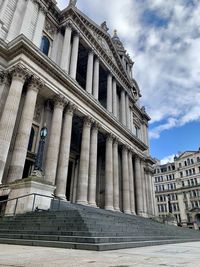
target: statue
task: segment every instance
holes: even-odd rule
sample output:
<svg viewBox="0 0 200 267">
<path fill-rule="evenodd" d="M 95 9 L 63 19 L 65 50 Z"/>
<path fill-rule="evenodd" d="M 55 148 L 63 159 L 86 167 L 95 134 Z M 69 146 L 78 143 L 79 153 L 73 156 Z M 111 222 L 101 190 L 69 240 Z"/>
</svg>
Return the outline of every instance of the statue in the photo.
<svg viewBox="0 0 200 267">
<path fill-rule="evenodd" d="M 69 3 L 69 5 L 76 6 L 77 0 L 70 0 Z"/>
</svg>

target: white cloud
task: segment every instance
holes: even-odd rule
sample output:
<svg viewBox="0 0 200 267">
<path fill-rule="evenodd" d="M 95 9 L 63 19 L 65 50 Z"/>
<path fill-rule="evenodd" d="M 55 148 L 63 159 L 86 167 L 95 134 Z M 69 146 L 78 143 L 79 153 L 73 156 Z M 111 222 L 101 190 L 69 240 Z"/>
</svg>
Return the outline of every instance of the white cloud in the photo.
<svg viewBox="0 0 200 267">
<path fill-rule="evenodd" d="M 161 161 L 160 159 L 160 163 L 161 165 L 174 162 L 174 160 L 175 154 L 174 154 L 164 157 Z"/>
<path fill-rule="evenodd" d="M 155 127 L 152 127 L 150 134 L 151 138 L 158 138 L 162 132 L 171 128 L 181 126 L 189 122 L 200 120 L 200 59 L 199 55 L 200 47 L 200 0 L 192 0 L 188 1 L 184 0 L 171 1 L 161 0 L 117 0 L 113 1 L 109 0 L 105 1 L 99 0 L 78 0 L 77 4 L 78 8 L 99 24 L 106 20 L 111 32 L 116 28 L 120 37 L 123 41 L 126 48 L 135 62 L 133 73 L 140 87 L 143 96 L 142 102 L 146 107 L 152 119 L 151 123 L 157 122 Z M 157 16 L 161 21 L 161 25 L 155 25 L 151 23 L 151 16 Z M 66 0 L 60 0 L 59 3 L 64 8 L 67 4 Z M 148 14 L 150 15 L 150 19 L 149 23 L 145 23 Z"/>
</svg>

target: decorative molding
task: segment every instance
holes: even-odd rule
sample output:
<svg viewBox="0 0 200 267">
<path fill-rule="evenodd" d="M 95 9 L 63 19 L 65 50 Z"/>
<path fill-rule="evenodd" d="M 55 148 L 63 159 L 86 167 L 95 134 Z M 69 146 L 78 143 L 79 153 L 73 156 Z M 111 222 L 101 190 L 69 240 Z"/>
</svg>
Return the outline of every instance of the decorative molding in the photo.
<svg viewBox="0 0 200 267">
<path fill-rule="evenodd" d="M 91 117 L 87 116 L 85 116 L 83 120 L 83 123 L 84 127 L 91 127 L 92 123 L 94 123 L 94 121 Z"/>
<path fill-rule="evenodd" d="M 69 102 L 66 107 L 65 113 L 66 112 L 68 114 L 73 115 L 74 111 L 77 109 L 75 105 L 73 103 Z"/>
<path fill-rule="evenodd" d="M 24 66 L 22 64 L 18 64 L 14 66 L 9 70 L 10 75 L 11 73 L 12 78 L 18 79 L 24 81 L 24 83 L 26 79 L 31 75 L 29 70 Z"/>
<path fill-rule="evenodd" d="M 67 101 L 65 97 L 61 95 L 56 95 L 53 100 L 54 102 L 54 107 L 64 108 L 64 107 L 67 103 Z"/>
</svg>

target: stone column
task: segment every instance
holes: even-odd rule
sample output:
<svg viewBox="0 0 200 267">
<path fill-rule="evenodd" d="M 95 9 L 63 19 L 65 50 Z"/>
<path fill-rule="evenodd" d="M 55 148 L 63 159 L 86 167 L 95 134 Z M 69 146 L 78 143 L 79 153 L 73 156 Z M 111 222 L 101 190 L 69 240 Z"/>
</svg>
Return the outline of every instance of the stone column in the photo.
<svg viewBox="0 0 200 267">
<path fill-rule="evenodd" d="M 10 83 L 10 78 L 8 73 L 3 71 L 1 72 L 0 73 L 0 117 L 1 119 L 1 115 L 3 111 L 7 96 L 9 91 Z"/>
<path fill-rule="evenodd" d="M 97 155 L 98 137 L 98 126 L 99 125 L 95 124 L 94 125 L 91 132 L 90 152 L 89 171 L 89 176 L 88 195 L 88 204 L 92 206 L 96 207 L 96 191 L 97 173 Z"/>
<path fill-rule="evenodd" d="M 70 76 L 74 79 L 76 79 L 77 65 L 78 57 L 79 41 L 79 34 L 77 34 L 79 33 L 75 34 L 73 38 L 72 51 L 71 55 L 70 70 Z"/>
<path fill-rule="evenodd" d="M 115 78 L 113 81 L 113 113 L 116 118 L 117 118 L 117 86 Z"/>
<path fill-rule="evenodd" d="M 99 60 L 96 56 L 94 64 L 94 71 L 93 86 L 93 94 L 94 98 L 98 100 L 99 94 Z"/>
<path fill-rule="evenodd" d="M 32 31 L 30 29 L 31 24 L 33 17 L 33 16 L 35 9 L 35 3 L 33 1 L 29 0 L 28 0 L 26 4 L 25 10 L 24 11 L 22 15 L 23 18 L 20 31 L 20 34 L 24 34 L 27 38 L 32 39 L 33 35 L 32 37 Z M 34 27 L 35 29 L 35 24 Z"/>
<path fill-rule="evenodd" d="M 58 96 L 54 99 L 54 108 L 52 120 L 48 147 L 47 151 L 45 169 L 45 178 L 46 180 L 54 185 L 55 183 L 57 168 L 59 151 L 62 123 L 63 111 L 65 103 L 63 98 L 62 98 Z"/>
<path fill-rule="evenodd" d="M 114 208 L 116 211 L 120 211 L 119 206 L 119 163 L 118 146 L 118 140 L 116 139 L 114 140 L 113 149 L 113 192 Z"/>
<path fill-rule="evenodd" d="M 140 163 L 140 159 L 137 155 L 135 158 L 135 181 L 136 191 L 135 189 L 136 195 L 136 200 L 137 214 L 141 216 L 143 215 L 143 201 L 142 184 L 141 170 Z"/>
<path fill-rule="evenodd" d="M 126 111 L 125 96 L 125 92 L 122 88 L 121 93 L 121 102 L 120 100 L 121 108 L 121 120 L 122 124 L 126 125 Z"/>
<path fill-rule="evenodd" d="M 12 76 L 12 80 L 9 92 L 4 108 L 1 118 L 0 125 L 0 179 L 0 185 L 2 180 L 2 179 L 7 158 L 11 140 L 12 138 L 14 128 L 18 110 L 21 97 L 22 91 L 26 76 L 26 73 L 24 69 L 19 66 L 17 66 L 14 71 Z"/>
<path fill-rule="evenodd" d="M 34 113 L 37 97 L 39 89 L 43 86 L 42 82 L 38 79 L 37 78 L 33 78 L 28 86 L 25 101 L 23 108 L 21 117 L 17 134 L 13 151 L 10 165 L 8 175 L 7 182 L 13 182 L 14 180 L 21 179 L 23 174 L 24 166 L 26 158 L 28 144 L 30 136 Z"/>
<path fill-rule="evenodd" d="M 130 203 L 131 213 L 134 214 L 135 214 L 135 189 L 134 182 L 133 167 L 132 157 L 132 153 L 130 150 L 128 155 L 129 165 L 129 177 L 130 181 L 129 179 L 130 185 Z"/>
<path fill-rule="evenodd" d="M 105 172 L 105 209 L 108 210 L 113 210 L 113 138 L 110 134 L 107 136 L 106 143 L 106 147 Z"/>
<path fill-rule="evenodd" d="M 68 170 L 70 151 L 71 140 L 72 124 L 73 114 L 75 107 L 75 106 L 70 103 L 69 103 L 65 111 L 63 123 L 62 135 L 60 147 L 60 153 L 58 163 L 58 169 L 56 183 L 56 196 L 60 197 L 61 198 L 66 199 L 66 188 L 67 182 Z"/>
<path fill-rule="evenodd" d="M 88 202 L 87 200 L 88 186 L 89 166 L 90 145 L 90 141 L 91 123 L 91 118 L 90 120 L 87 116 L 84 120 L 82 136 L 81 151 L 80 158 L 79 177 L 78 176 L 77 190 L 76 203 L 81 204 L 85 204 L 85 206 Z"/>
<path fill-rule="evenodd" d="M 43 8 L 39 8 L 37 20 L 34 33 L 33 39 L 33 43 L 38 47 L 40 47 L 42 37 L 44 26 L 45 20 L 45 16 L 46 10 Z"/>
<path fill-rule="evenodd" d="M 107 77 L 107 110 L 112 113 L 112 77 L 110 73 L 109 73 Z"/>
<path fill-rule="evenodd" d="M 92 94 L 92 90 L 93 76 L 93 71 L 94 59 L 94 55 L 93 51 L 89 51 L 88 56 L 87 68 L 86 81 L 86 91 L 90 94 Z"/>
<path fill-rule="evenodd" d="M 146 191 L 147 193 L 146 187 L 146 183 L 145 179 L 146 180 L 144 168 L 144 163 L 141 159 L 141 179 L 142 187 L 143 203 L 143 216 L 146 217 L 147 215 L 147 198 Z"/>
<path fill-rule="evenodd" d="M 72 25 L 68 24 L 66 26 L 64 38 L 62 50 L 61 61 L 60 66 L 67 74 L 69 71 L 70 54 L 71 50 L 71 39 L 72 31 L 71 26 Z"/>
<path fill-rule="evenodd" d="M 131 214 L 130 207 L 130 195 L 129 174 L 128 157 L 128 152 L 126 147 L 124 146 L 123 145 L 122 154 L 122 168 L 123 190 L 123 212 L 127 214 Z"/>
</svg>

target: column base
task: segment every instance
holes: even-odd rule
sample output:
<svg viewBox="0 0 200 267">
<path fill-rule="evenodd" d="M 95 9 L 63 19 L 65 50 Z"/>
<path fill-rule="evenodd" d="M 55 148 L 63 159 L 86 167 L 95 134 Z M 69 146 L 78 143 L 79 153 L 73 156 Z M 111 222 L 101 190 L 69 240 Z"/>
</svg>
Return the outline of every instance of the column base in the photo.
<svg viewBox="0 0 200 267">
<path fill-rule="evenodd" d="M 118 208 L 114 208 L 114 211 L 119 212 L 120 212 L 122 211 Z"/>
<path fill-rule="evenodd" d="M 98 208 L 96 204 L 97 203 L 89 203 L 87 204 L 91 207 Z"/>
<path fill-rule="evenodd" d="M 130 215 L 132 214 L 130 210 L 124 210 L 123 213 Z"/>
<path fill-rule="evenodd" d="M 114 208 L 111 206 L 105 206 L 104 209 L 107 210 L 114 211 Z"/>
<path fill-rule="evenodd" d="M 68 200 L 67 200 L 65 195 L 59 194 L 55 194 L 56 197 L 59 198 L 64 201 L 68 202 Z"/>
<path fill-rule="evenodd" d="M 88 202 L 84 201 L 78 201 L 80 200 L 76 201 L 76 205 L 77 204 L 88 206 Z"/>
<path fill-rule="evenodd" d="M 135 211 L 131 211 L 132 216 L 133 215 L 136 215 L 136 212 Z"/>
</svg>

